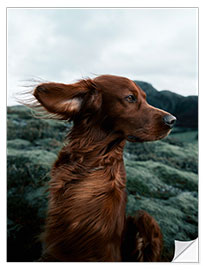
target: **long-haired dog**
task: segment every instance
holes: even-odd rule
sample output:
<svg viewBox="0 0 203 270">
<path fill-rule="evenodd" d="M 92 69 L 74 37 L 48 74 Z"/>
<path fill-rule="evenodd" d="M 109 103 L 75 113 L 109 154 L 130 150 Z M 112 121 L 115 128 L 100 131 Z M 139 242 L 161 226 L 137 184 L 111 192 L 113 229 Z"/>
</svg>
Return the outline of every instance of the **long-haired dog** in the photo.
<svg viewBox="0 0 203 270">
<path fill-rule="evenodd" d="M 125 210 L 126 206 L 126 176 L 123 159 L 123 151 L 126 140 L 133 142 L 140 142 L 157 140 L 165 137 L 170 131 L 176 120 L 174 116 L 164 111 L 151 106 L 146 101 L 146 95 L 142 89 L 132 81 L 123 77 L 108 75 L 104 75 L 91 79 L 82 80 L 72 84 L 50 83 L 43 83 L 34 88 L 33 95 L 35 99 L 34 107 L 44 109 L 51 117 L 60 119 L 73 121 L 73 126 L 68 136 L 68 141 L 60 152 L 51 172 L 51 180 L 49 184 L 49 202 L 45 228 L 42 239 L 44 248 L 41 261 L 60 261 L 85 262 L 92 261 L 96 262 L 141 261 L 159 261 L 162 248 L 162 236 L 159 226 L 150 215 L 143 211 L 138 211 L 135 216 L 126 218 Z"/>
</svg>

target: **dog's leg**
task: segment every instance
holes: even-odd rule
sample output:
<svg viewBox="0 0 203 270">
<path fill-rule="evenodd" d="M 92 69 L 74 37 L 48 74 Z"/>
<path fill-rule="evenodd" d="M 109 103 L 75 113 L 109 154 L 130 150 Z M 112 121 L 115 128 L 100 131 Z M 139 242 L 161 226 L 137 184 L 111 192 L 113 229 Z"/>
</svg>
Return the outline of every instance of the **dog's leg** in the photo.
<svg viewBox="0 0 203 270">
<path fill-rule="evenodd" d="M 161 230 L 154 218 L 144 211 L 137 211 L 134 217 L 130 216 L 127 218 L 126 223 L 123 240 L 121 248 L 122 257 L 122 261 L 141 262 L 155 262 L 160 261 L 163 243 Z"/>
</svg>

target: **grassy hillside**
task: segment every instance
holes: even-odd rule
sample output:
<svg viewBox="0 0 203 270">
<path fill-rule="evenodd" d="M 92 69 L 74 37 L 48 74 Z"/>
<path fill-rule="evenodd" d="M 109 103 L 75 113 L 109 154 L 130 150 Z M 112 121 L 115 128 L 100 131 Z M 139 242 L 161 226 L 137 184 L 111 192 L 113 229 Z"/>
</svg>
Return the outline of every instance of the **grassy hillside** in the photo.
<svg viewBox="0 0 203 270">
<path fill-rule="evenodd" d="M 178 128 L 166 138 L 160 141 L 145 143 L 127 143 L 125 148 L 124 157 L 127 174 L 127 185 L 128 201 L 126 210 L 128 214 L 133 215 L 136 210 L 143 209 L 147 211 L 156 218 L 161 227 L 164 238 L 164 250 L 162 260 L 169 261 L 173 258 L 174 248 L 174 240 L 187 241 L 195 239 L 198 233 L 198 151 L 197 130 L 185 129 Z M 22 106 L 8 107 L 8 141 L 7 145 L 8 149 L 8 159 L 7 163 L 8 167 L 8 255 L 8 261 L 34 261 L 40 256 L 41 246 L 37 238 L 43 227 L 47 203 L 47 183 L 50 178 L 49 174 L 51 165 L 56 158 L 66 134 L 70 127 L 70 125 L 62 121 L 47 120 L 37 119 L 33 117 L 29 110 Z"/>
</svg>

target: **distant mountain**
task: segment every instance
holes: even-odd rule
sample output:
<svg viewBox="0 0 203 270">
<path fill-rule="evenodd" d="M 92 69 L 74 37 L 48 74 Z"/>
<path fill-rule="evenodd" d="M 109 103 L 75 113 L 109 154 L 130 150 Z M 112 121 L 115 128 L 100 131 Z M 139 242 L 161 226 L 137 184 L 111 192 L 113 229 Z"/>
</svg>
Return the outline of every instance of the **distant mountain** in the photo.
<svg viewBox="0 0 203 270">
<path fill-rule="evenodd" d="M 133 81 L 140 86 L 145 92 L 147 95 L 147 99 L 148 103 L 154 106 L 167 111 L 171 113 L 175 116 L 176 116 L 177 120 L 176 126 L 180 127 L 193 128 L 198 128 L 198 96 L 188 96 L 186 97 L 167 90 L 159 91 L 154 88 L 151 84 L 141 81 Z"/>
</svg>

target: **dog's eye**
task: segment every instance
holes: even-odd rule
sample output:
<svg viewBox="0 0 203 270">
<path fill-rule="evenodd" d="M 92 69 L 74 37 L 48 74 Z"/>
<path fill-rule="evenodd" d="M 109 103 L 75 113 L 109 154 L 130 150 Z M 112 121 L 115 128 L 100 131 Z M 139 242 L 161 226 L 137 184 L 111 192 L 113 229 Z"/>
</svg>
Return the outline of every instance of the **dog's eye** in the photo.
<svg viewBox="0 0 203 270">
<path fill-rule="evenodd" d="M 125 97 L 126 100 L 131 103 L 135 103 L 137 100 L 135 96 L 133 95 L 129 95 Z"/>
</svg>

